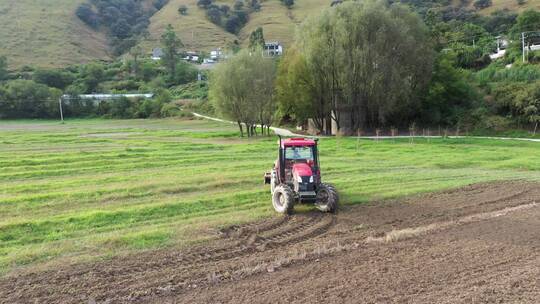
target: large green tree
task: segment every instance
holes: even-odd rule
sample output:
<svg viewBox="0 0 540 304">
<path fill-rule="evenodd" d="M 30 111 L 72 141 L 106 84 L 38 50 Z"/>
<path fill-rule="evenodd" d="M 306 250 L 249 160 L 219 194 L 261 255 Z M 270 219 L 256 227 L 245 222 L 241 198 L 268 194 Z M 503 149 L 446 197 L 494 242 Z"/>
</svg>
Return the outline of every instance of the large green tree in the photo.
<svg viewBox="0 0 540 304">
<path fill-rule="evenodd" d="M 248 136 L 255 135 L 255 125 L 259 124 L 263 126 L 269 127 L 273 120 L 275 109 L 274 95 L 275 63 L 273 59 L 263 57 L 261 51 L 250 52 L 247 50 L 242 50 L 235 56 L 217 66 L 211 75 L 209 91 L 209 98 L 215 107 L 221 114 L 227 118 L 237 122 L 242 136 L 243 136 L 243 125 L 246 125 L 246 132 Z"/>
<path fill-rule="evenodd" d="M 516 24 L 512 27 L 511 32 L 515 37 L 519 37 L 522 32 L 537 31 L 540 29 L 540 12 L 535 10 L 526 10 L 518 16 L 516 20 Z"/>
<path fill-rule="evenodd" d="M 56 116 L 58 112 L 58 99 L 61 95 L 61 91 L 47 87 L 46 85 L 36 83 L 30 80 L 14 80 L 8 82 L 3 89 L 0 86 L 0 118 L 50 118 Z"/>
<path fill-rule="evenodd" d="M 263 29 L 262 27 L 258 27 L 257 29 L 250 34 L 249 41 L 249 47 L 252 49 L 259 48 L 263 48 L 265 44 Z"/>
<path fill-rule="evenodd" d="M 403 112 L 408 115 L 414 103 L 419 101 L 415 94 L 421 91 L 429 82 L 433 63 L 433 52 L 430 44 L 428 31 L 418 15 L 401 5 L 389 5 L 384 1 L 369 0 L 361 2 L 347 2 L 327 9 L 320 16 L 309 18 L 300 26 L 296 42 L 299 51 L 305 59 L 306 69 L 300 70 L 312 77 L 313 96 L 319 105 L 317 109 L 326 117 L 325 121 L 334 120 L 338 128 L 345 127 L 340 124 L 346 120 L 348 132 L 361 128 L 375 127 L 389 124 L 388 117 L 396 117 L 395 112 Z M 298 74 L 298 79 L 307 78 Z M 290 76 L 291 81 L 300 81 Z"/>
<path fill-rule="evenodd" d="M 184 46 L 181 40 L 177 36 L 171 24 L 169 24 L 164 32 L 161 37 L 161 42 L 163 46 L 163 51 L 164 55 L 162 59 L 164 64 L 168 71 L 170 77 L 174 78 L 176 74 L 176 68 L 180 55 L 179 53 L 181 48 Z"/>
<path fill-rule="evenodd" d="M 288 116 L 301 125 L 311 118 L 317 130 L 325 130 L 325 124 L 330 116 L 331 110 L 330 104 L 326 102 L 327 98 L 326 89 L 320 85 L 321 79 L 314 74 L 304 55 L 294 47 L 287 50 L 284 55 L 279 64 L 276 82 L 276 96 L 281 116 Z"/>
</svg>

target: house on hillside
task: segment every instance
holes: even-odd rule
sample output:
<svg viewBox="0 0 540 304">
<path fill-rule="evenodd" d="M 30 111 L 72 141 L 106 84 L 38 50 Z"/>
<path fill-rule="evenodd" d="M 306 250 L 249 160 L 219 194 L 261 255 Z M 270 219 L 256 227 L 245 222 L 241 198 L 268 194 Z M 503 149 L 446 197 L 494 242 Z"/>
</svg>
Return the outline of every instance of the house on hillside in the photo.
<svg viewBox="0 0 540 304">
<path fill-rule="evenodd" d="M 198 53 L 193 51 L 189 51 L 185 53 L 187 54 L 186 55 L 183 59 L 183 60 L 191 62 L 198 62 L 200 57 Z"/>
<path fill-rule="evenodd" d="M 526 38 L 527 47 L 528 51 L 536 51 L 540 50 L 540 36 L 536 35 L 535 36 L 531 36 Z"/>
<path fill-rule="evenodd" d="M 497 50 L 496 52 L 489 55 L 491 60 L 495 60 L 504 57 L 507 48 L 509 43 L 508 40 L 500 36 L 498 36 L 497 38 L 496 36 L 497 42 Z"/>
<path fill-rule="evenodd" d="M 152 51 L 151 59 L 154 60 L 160 60 L 164 55 L 163 49 L 161 48 L 154 48 Z"/>
<path fill-rule="evenodd" d="M 225 58 L 224 52 L 223 52 L 221 48 L 217 48 L 219 49 L 212 50 L 210 53 L 210 59 L 216 61 L 218 61 Z"/>
<path fill-rule="evenodd" d="M 275 41 L 273 42 L 266 42 L 264 46 L 263 53 L 264 56 L 272 57 L 277 56 L 281 56 L 283 53 L 283 47 L 279 42 Z"/>
</svg>

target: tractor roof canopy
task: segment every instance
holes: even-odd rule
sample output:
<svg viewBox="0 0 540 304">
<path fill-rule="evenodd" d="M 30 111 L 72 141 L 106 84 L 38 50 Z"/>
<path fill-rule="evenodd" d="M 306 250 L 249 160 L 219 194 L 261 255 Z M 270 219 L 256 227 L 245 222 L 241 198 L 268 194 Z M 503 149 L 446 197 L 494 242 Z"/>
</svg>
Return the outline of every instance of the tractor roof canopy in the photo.
<svg viewBox="0 0 540 304">
<path fill-rule="evenodd" d="M 285 147 L 289 147 L 308 146 L 316 146 L 316 141 L 311 139 L 299 138 L 289 138 L 282 141 L 282 146 Z"/>
</svg>

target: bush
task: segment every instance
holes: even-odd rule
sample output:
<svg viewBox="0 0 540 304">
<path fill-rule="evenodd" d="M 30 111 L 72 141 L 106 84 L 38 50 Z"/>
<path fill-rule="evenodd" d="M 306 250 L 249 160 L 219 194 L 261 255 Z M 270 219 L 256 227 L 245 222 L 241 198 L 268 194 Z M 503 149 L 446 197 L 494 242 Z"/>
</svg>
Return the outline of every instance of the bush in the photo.
<svg viewBox="0 0 540 304">
<path fill-rule="evenodd" d="M 57 117 L 59 112 L 58 107 L 58 100 L 61 94 L 61 91 L 47 87 L 46 85 L 37 83 L 31 80 L 14 80 L 9 82 L 3 87 L 1 87 L 0 96 L 0 118 L 48 118 Z"/>
<path fill-rule="evenodd" d="M 195 99 L 204 100 L 208 99 L 208 86 L 207 82 L 194 82 L 183 85 L 175 86 L 171 91 L 175 98 L 184 99 Z"/>
<path fill-rule="evenodd" d="M 234 9 L 237 10 L 242 10 L 244 6 L 244 2 L 242 1 L 236 1 L 234 5 Z"/>
<path fill-rule="evenodd" d="M 169 0 L 155 0 L 153 3 L 153 5 L 157 10 L 161 10 L 167 3 L 168 5 Z"/>
<path fill-rule="evenodd" d="M 434 66 L 433 77 L 429 87 L 423 98 L 420 110 L 420 122 L 426 125 L 441 125 L 452 126 L 457 124 L 466 114 L 466 112 L 472 109 L 475 101 L 479 99 L 475 90 L 471 85 L 466 72 L 454 67 L 454 59 L 448 54 L 443 54 L 438 57 Z"/>
<path fill-rule="evenodd" d="M 187 15 L 187 11 L 188 9 L 186 5 L 182 5 L 178 8 L 178 12 L 182 15 Z"/>
<path fill-rule="evenodd" d="M 200 7 L 206 8 L 212 4 L 212 1 L 210 0 L 198 0 L 197 5 Z"/>
<path fill-rule="evenodd" d="M 197 77 L 198 71 L 193 65 L 183 61 L 177 63 L 174 78 L 170 84 L 171 85 L 177 85 L 189 83 L 197 80 Z"/>
<path fill-rule="evenodd" d="M 289 8 L 291 8 L 294 4 L 294 0 L 282 0 L 282 3 Z"/>
<path fill-rule="evenodd" d="M 216 7 L 212 7 L 208 9 L 206 13 L 209 20 L 213 23 L 219 26 L 221 25 L 221 21 L 222 13 L 220 9 Z"/>
<path fill-rule="evenodd" d="M 492 0 L 476 0 L 473 5 L 476 9 L 483 9 L 491 6 L 492 4 Z"/>
<path fill-rule="evenodd" d="M 161 117 L 172 117 L 179 116 L 182 114 L 182 110 L 180 108 L 177 104 L 170 103 L 162 106 L 161 111 L 160 113 Z"/>
<path fill-rule="evenodd" d="M 128 118 L 132 118 L 134 113 L 133 109 L 131 107 L 131 103 L 129 99 L 125 97 L 121 97 L 119 98 L 111 101 L 110 106 L 110 110 L 109 114 L 110 114 L 112 118 L 120 118 L 124 119 Z"/>
<path fill-rule="evenodd" d="M 37 82 L 45 85 L 63 90 L 74 82 L 75 78 L 73 74 L 59 70 L 47 69 L 41 69 L 34 72 L 33 76 L 33 80 Z"/>
<path fill-rule="evenodd" d="M 82 21 L 94 29 L 98 27 L 99 23 L 99 19 L 98 15 L 94 12 L 91 5 L 87 3 L 83 3 L 77 8 L 76 12 L 76 16 Z"/>
</svg>

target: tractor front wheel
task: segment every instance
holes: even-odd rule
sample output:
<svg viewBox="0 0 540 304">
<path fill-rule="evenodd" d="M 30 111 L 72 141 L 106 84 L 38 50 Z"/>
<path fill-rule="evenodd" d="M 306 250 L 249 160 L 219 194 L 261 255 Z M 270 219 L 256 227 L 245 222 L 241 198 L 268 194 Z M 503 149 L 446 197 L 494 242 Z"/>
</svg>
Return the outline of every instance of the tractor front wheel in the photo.
<svg viewBox="0 0 540 304">
<path fill-rule="evenodd" d="M 339 197 L 337 192 L 335 188 L 331 185 L 322 183 L 319 187 L 317 194 L 317 199 L 315 204 L 316 208 L 323 212 L 332 212 L 330 213 L 336 212 L 338 207 Z"/>
<path fill-rule="evenodd" d="M 275 187 L 273 193 L 272 198 L 274 209 L 278 212 L 284 214 L 291 214 L 293 210 L 294 204 L 294 194 L 292 190 L 289 186 L 285 185 L 279 185 Z"/>
</svg>

